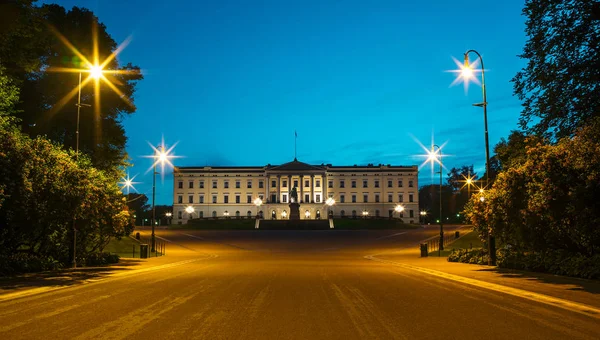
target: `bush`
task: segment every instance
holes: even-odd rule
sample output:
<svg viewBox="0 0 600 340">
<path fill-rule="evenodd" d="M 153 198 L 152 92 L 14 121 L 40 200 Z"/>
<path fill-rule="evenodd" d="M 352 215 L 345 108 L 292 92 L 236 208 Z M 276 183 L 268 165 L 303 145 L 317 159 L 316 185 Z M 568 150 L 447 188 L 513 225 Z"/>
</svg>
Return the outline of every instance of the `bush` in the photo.
<svg viewBox="0 0 600 340">
<path fill-rule="evenodd" d="M 472 249 L 453 249 L 448 258 L 448 262 L 457 262 L 475 264 L 488 264 L 488 259 L 487 250 L 480 248 L 476 248 Z"/>
<path fill-rule="evenodd" d="M 116 254 L 112 254 L 105 252 L 101 252 L 103 253 L 96 253 L 90 254 L 85 258 L 85 262 L 86 266 L 94 266 L 110 264 L 118 263 L 120 259 L 120 256 Z"/>
<path fill-rule="evenodd" d="M 53 270 L 57 270 L 62 268 L 61 262 L 50 257 L 39 256 L 26 253 L 14 253 L 16 254 L 4 255 L 0 255 L 0 276 L 6 276 L 21 273 L 29 273 Z"/>
</svg>

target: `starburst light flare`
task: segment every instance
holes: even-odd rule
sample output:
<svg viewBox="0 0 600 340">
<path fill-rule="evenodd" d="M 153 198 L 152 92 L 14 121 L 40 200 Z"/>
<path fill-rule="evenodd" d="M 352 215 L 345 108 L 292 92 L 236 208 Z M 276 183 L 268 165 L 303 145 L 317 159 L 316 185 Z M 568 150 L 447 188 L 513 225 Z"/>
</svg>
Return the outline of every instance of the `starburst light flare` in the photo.
<svg viewBox="0 0 600 340">
<path fill-rule="evenodd" d="M 470 64 L 467 56 L 463 65 L 460 61 L 453 57 L 452 56 L 453 61 L 454 61 L 458 68 L 459 69 L 445 71 L 447 72 L 454 73 L 457 75 L 455 79 L 451 84 L 450 87 L 452 87 L 463 82 L 465 94 L 467 94 L 470 81 L 472 81 L 481 87 L 481 83 L 477 77 L 477 73 L 482 73 L 478 66 L 480 62 L 479 58 Z"/>
<path fill-rule="evenodd" d="M 134 184 L 139 184 L 142 182 L 135 182 L 133 181 L 137 175 L 136 175 L 131 178 L 128 172 L 126 179 L 125 177 L 121 177 L 121 182 L 117 183 L 122 186 L 121 189 L 126 189 L 126 193 L 128 196 L 130 192 L 130 188 L 136 191 L 138 190 L 134 187 Z"/>
</svg>

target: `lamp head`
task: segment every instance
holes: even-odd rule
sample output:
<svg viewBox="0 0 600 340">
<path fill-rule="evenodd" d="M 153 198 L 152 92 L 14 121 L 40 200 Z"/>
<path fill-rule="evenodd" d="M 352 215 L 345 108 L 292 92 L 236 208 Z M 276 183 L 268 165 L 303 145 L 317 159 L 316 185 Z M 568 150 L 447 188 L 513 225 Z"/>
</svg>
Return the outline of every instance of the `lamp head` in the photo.
<svg viewBox="0 0 600 340">
<path fill-rule="evenodd" d="M 90 68 L 90 74 L 94 79 L 98 79 L 102 77 L 102 70 L 101 66 L 97 65 L 91 65 Z"/>
</svg>

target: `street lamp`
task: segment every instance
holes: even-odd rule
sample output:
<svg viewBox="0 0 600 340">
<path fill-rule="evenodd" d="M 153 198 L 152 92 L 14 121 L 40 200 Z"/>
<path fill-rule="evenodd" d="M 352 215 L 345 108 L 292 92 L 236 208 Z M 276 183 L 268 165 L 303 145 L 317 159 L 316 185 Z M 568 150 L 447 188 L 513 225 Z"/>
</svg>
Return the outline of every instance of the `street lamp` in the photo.
<svg viewBox="0 0 600 340">
<path fill-rule="evenodd" d="M 257 212 L 256 217 L 258 220 L 260 216 L 259 215 L 259 207 L 261 206 L 263 202 L 261 198 L 259 197 L 257 197 L 254 201 L 254 203 L 257 207 Z"/>
<path fill-rule="evenodd" d="M 329 206 L 329 210 L 328 215 L 330 215 L 332 219 L 334 215 L 333 210 L 333 205 L 336 203 L 334 198 L 333 197 L 329 197 L 326 201 L 325 203 Z"/>
<path fill-rule="evenodd" d="M 190 219 L 194 217 L 191 215 L 195 212 L 195 208 L 192 206 L 188 206 L 185 208 L 186 214 L 187 212 L 190 216 Z"/>
<path fill-rule="evenodd" d="M 224 214 L 223 214 L 226 219 L 228 219 L 230 214 L 228 211 L 225 211 Z"/>
<path fill-rule="evenodd" d="M 362 212 L 363 218 L 367 219 L 366 218 L 368 217 L 369 213 L 369 212 L 365 210 Z"/>
<path fill-rule="evenodd" d="M 437 145 L 432 145 L 431 150 L 428 155 L 428 159 L 432 162 L 438 162 L 440 166 L 440 172 L 439 170 L 440 178 L 440 208 L 439 206 L 440 212 L 439 220 L 440 226 L 440 231 L 439 250 L 444 250 L 443 246 L 444 234 L 443 230 L 442 201 L 442 188 L 443 174 L 442 153 L 441 148 Z M 437 148 L 437 151 L 434 149 Z"/>
<path fill-rule="evenodd" d="M 155 250 L 155 219 L 156 221 L 155 208 L 156 174 L 159 174 L 156 170 L 157 163 L 158 165 L 159 163 L 164 174 L 164 164 L 170 164 L 169 158 L 174 157 L 168 154 L 173 149 L 165 150 L 164 145 L 160 145 L 158 148 L 152 147 L 155 151 L 153 156 L 152 156 L 155 160 L 153 166 L 153 177 L 152 200 L 152 222 L 151 247 L 151 251 L 154 252 Z M 189 208 L 194 208 L 190 206 Z"/>
<path fill-rule="evenodd" d="M 421 223 L 424 224 L 425 218 L 426 214 L 427 216 L 427 211 L 420 211 L 420 214 L 422 221 Z"/>
<path fill-rule="evenodd" d="M 306 210 L 305 213 L 305 218 L 308 219 L 309 219 L 311 214 L 309 210 Z"/>
<path fill-rule="evenodd" d="M 287 212 L 284 210 L 283 209 L 281 216 L 282 214 L 282 218 L 285 219 L 287 218 Z"/>
<path fill-rule="evenodd" d="M 170 226 L 171 222 L 172 212 L 166 212 L 165 215 L 167 218 L 167 222 Z"/>
<path fill-rule="evenodd" d="M 398 215 L 400 219 L 402 213 L 405 209 L 403 205 L 398 204 L 398 206 L 397 204 L 394 210 L 400 215 Z"/>
</svg>

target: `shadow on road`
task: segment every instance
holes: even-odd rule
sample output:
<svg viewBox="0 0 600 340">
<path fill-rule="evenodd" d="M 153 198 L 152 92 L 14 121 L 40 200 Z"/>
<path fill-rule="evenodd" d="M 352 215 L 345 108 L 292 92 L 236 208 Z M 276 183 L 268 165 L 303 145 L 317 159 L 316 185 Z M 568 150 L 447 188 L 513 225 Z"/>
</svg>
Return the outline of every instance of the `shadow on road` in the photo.
<svg viewBox="0 0 600 340">
<path fill-rule="evenodd" d="M 81 283 L 87 280 L 100 279 L 108 276 L 117 272 L 124 271 L 143 263 L 143 261 L 131 259 L 121 259 L 120 263 L 109 266 L 99 267 L 85 267 L 73 269 L 66 269 L 58 271 L 22 274 L 16 276 L 0 278 L 0 292 L 15 290 L 22 288 L 49 287 L 58 286 L 69 286 Z"/>
<path fill-rule="evenodd" d="M 583 291 L 595 294 L 600 294 L 600 281 L 582 279 L 542 273 L 529 272 L 511 269 L 499 268 L 490 268 L 488 269 L 480 269 L 477 271 L 488 272 L 494 272 L 499 274 L 503 277 L 512 278 L 522 278 L 520 279 L 535 281 L 548 284 L 559 285 L 564 285 L 565 290 L 570 290 Z"/>
</svg>

